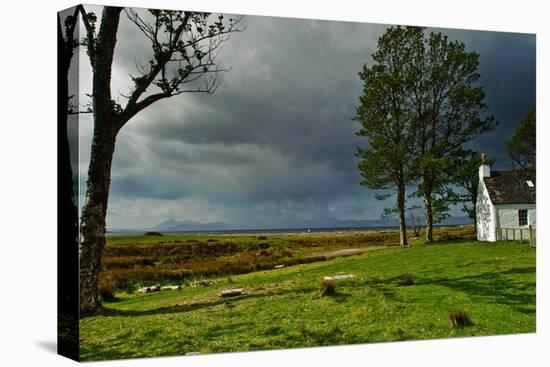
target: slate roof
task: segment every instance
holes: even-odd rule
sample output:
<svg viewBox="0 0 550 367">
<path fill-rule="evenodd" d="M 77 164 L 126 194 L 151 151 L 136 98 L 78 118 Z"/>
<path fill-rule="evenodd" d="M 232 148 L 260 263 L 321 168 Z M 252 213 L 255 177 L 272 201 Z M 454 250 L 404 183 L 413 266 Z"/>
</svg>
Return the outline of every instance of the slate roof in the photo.
<svg viewBox="0 0 550 367">
<path fill-rule="evenodd" d="M 516 170 L 514 171 L 491 171 L 491 176 L 484 178 L 485 185 L 488 191 L 492 204 L 498 204 L 523 203 L 536 203 L 536 174 L 534 171 L 524 170 Z M 530 187 L 527 183 L 528 180 L 532 181 L 535 187 Z"/>
</svg>

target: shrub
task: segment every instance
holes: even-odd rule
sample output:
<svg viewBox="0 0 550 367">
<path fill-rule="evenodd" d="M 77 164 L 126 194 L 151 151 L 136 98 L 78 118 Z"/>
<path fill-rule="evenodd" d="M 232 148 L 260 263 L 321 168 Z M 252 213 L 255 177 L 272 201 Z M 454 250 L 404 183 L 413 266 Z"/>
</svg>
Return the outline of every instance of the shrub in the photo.
<svg viewBox="0 0 550 367">
<path fill-rule="evenodd" d="M 161 236 L 163 235 L 159 232 L 153 231 L 149 231 L 144 233 L 145 236 Z"/>
<path fill-rule="evenodd" d="M 321 297 L 326 296 L 330 296 L 336 294 L 336 280 L 334 279 L 323 279 L 321 283 L 321 287 L 320 294 Z"/>
<path fill-rule="evenodd" d="M 412 274 L 405 274 L 399 284 L 399 285 L 404 286 L 410 286 L 415 284 L 415 276 Z"/>
<path fill-rule="evenodd" d="M 267 240 L 267 237 L 263 235 L 261 235 L 256 238 L 259 240 Z"/>
<path fill-rule="evenodd" d="M 265 242 L 260 243 L 258 244 L 258 248 L 262 249 L 266 249 L 270 248 L 270 244 Z"/>
<path fill-rule="evenodd" d="M 140 283 L 133 282 L 129 281 L 128 283 L 127 281 L 126 287 L 123 289 L 126 293 L 131 294 L 132 294 L 140 288 L 141 288 L 142 284 Z"/>
<path fill-rule="evenodd" d="M 98 289 L 99 294 L 101 298 L 104 302 L 111 302 L 115 300 L 114 292 L 111 286 L 107 284 L 101 284 Z"/>
<path fill-rule="evenodd" d="M 473 325 L 473 324 L 470 318 L 469 313 L 467 310 L 453 310 L 449 312 L 449 319 L 452 326 L 453 327 L 458 328 L 462 328 Z"/>
<path fill-rule="evenodd" d="M 154 259 L 146 257 L 140 256 L 105 256 L 101 258 L 101 263 L 104 267 L 104 269 L 130 269 L 139 266 L 155 266 Z"/>
</svg>

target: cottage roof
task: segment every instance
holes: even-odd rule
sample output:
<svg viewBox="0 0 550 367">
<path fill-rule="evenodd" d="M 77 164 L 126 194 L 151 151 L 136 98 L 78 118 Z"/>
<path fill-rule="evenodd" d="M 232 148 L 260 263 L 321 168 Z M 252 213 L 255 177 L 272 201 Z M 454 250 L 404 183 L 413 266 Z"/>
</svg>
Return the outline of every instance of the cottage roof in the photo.
<svg viewBox="0 0 550 367">
<path fill-rule="evenodd" d="M 490 176 L 484 178 L 485 185 L 488 191 L 492 204 L 528 203 L 536 203 L 536 174 L 534 171 L 524 170 L 516 170 L 514 171 L 491 171 Z"/>
</svg>

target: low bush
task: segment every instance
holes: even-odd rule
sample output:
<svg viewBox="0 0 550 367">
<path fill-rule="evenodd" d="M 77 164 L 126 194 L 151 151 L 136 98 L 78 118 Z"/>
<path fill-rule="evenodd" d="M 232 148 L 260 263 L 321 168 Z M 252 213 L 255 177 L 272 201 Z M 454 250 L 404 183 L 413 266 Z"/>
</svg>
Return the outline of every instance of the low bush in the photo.
<svg viewBox="0 0 550 367">
<path fill-rule="evenodd" d="M 101 298 L 104 302 L 111 302 L 116 300 L 113 289 L 109 284 L 100 284 L 98 290 L 98 292 Z"/>
<path fill-rule="evenodd" d="M 101 260 L 101 264 L 107 269 L 127 269 L 134 268 L 140 266 L 154 266 L 156 259 L 150 257 L 136 256 L 115 256 L 111 257 L 103 257 Z"/>
<path fill-rule="evenodd" d="M 163 235 L 159 232 L 153 231 L 149 231 L 144 233 L 145 236 L 161 236 Z"/>
<path fill-rule="evenodd" d="M 263 235 L 261 235 L 257 237 L 257 240 L 267 240 L 267 237 Z"/>
</svg>

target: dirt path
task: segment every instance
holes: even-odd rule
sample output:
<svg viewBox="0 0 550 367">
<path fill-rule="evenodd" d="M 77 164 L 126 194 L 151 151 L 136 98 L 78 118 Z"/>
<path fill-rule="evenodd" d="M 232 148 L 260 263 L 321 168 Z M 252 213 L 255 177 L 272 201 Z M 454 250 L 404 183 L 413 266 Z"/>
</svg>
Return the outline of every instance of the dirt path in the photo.
<svg viewBox="0 0 550 367">
<path fill-rule="evenodd" d="M 342 249 L 335 251 L 320 253 L 313 254 L 307 255 L 303 257 L 304 259 L 317 258 L 334 259 L 332 258 L 350 256 L 360 254 L 369 251 L 382 249 L 387 247 L 381 246 L 375 246 L 377 247 L 359 248 L 352 248 Z"/>
</svg>

